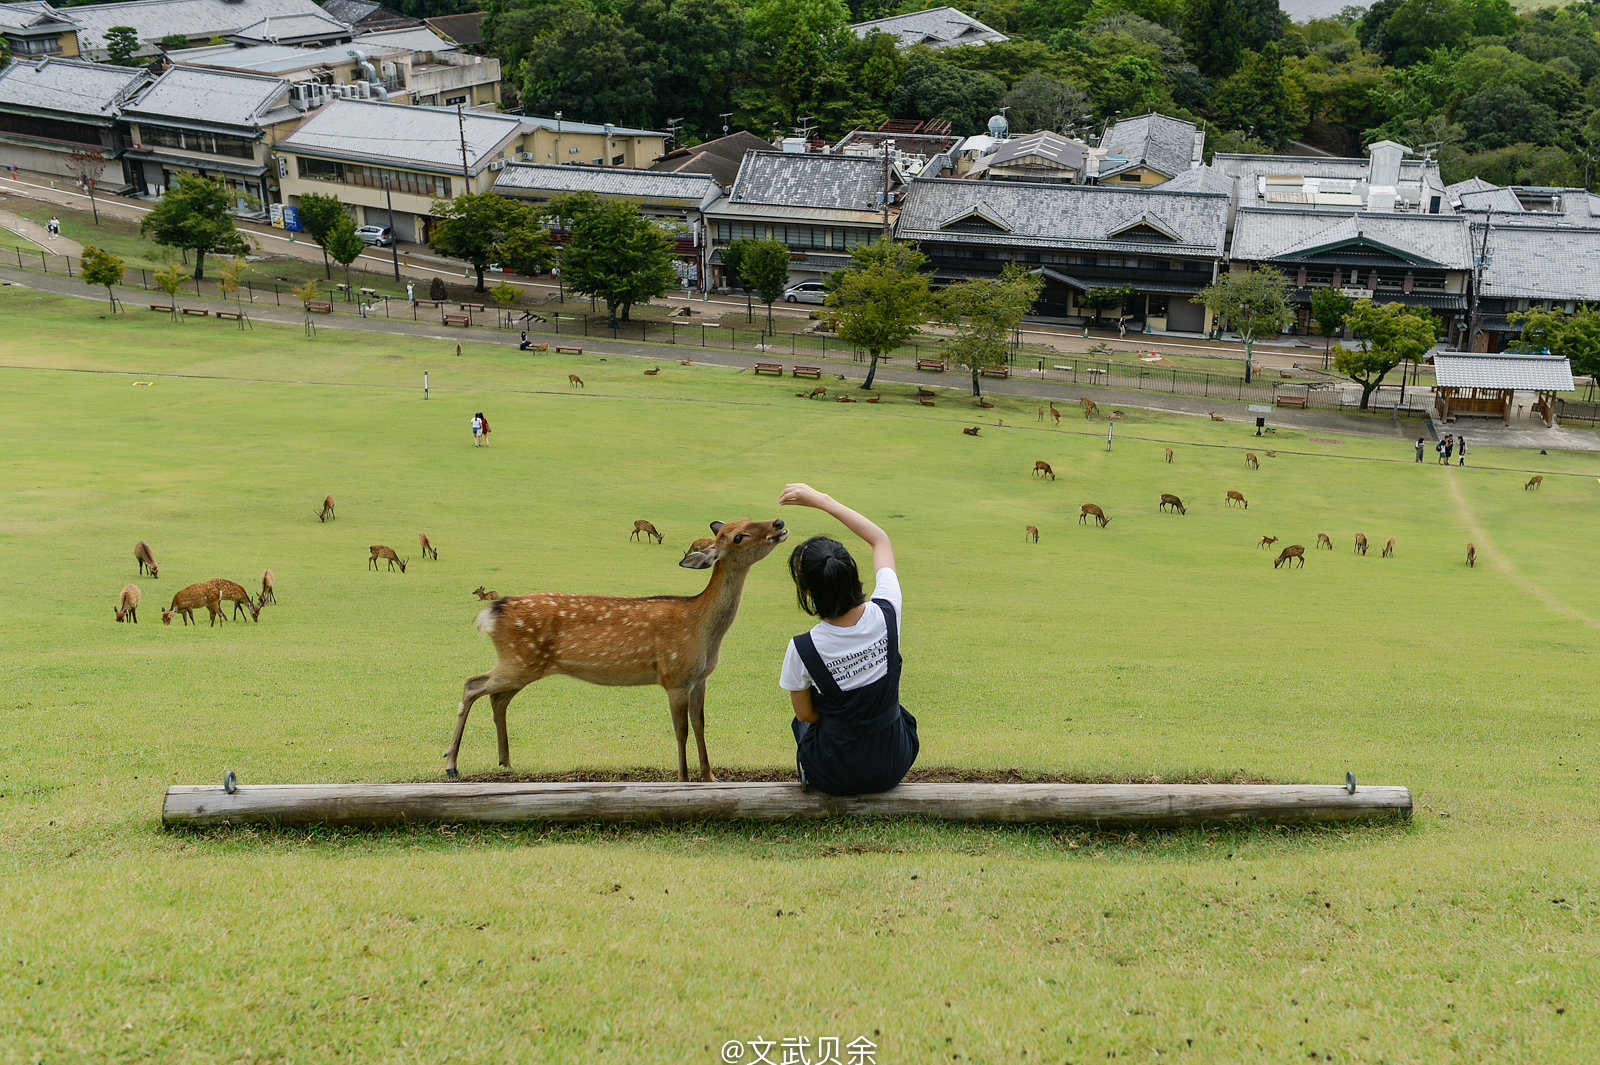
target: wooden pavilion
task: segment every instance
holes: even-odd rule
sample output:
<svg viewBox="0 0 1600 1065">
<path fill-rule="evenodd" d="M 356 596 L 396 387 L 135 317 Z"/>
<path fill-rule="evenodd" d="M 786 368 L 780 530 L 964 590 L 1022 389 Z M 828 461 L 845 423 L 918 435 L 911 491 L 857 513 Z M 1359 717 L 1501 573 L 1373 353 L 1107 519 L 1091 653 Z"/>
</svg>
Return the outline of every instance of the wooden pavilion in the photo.
<svg viewBox="0 0 1600 1065">
<path fill-rule="evenodd" d="M 1433 390 L 1435 410 L 1440 422 L 1448 422 L 1462 415 L 1498 416 L 1508 426 L 1516 391 L 1535 393 L 1533 411 L 1540 415 L 1547 427 L 1554 427 L 1555 421 L 1553 402 L 1558 392 L 1571 391 L 1574 387 L 1570 364 L 1566 357 L 1540 353 L 1509 353 L 1448 352 L 1436 354 L 1433 359 L 1437 383 Z"/>
</svg>

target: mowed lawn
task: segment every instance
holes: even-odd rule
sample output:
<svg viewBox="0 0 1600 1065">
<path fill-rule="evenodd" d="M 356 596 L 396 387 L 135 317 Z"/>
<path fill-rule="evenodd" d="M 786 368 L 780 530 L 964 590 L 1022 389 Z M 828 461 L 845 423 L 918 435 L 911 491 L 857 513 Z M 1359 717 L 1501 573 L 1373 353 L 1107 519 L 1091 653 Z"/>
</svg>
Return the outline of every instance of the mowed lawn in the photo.
<svg viewBox="0 0 1600 1065">
<path fill-rule="evenodd" d="M 925 410 L 889 384 L 879 405 L 800 401 L 795 383 L 663 360 L 560 358 L 401 338 L 132 316 L 110 321 L 96 303 L 0 289 L 0 608 L 6 725 L 0 743 L 0 1061 L 717 1062 L 725 1041 L 800 1039 L 873 1040 L 879 1062 L 1585 1062 L 1600 1043 L 1594 690 L 1600 632 L 1600 455 L 1472 450 L 1468 468 L 1443 470 L 1389 441 L 1285 431 L 1258 441 L 1234 408 L 1228 423 L 1130 410 L 1108 454 L 1103 421 L 1045 426 L 1021 400 L 978 412 L 957 391 Z M 745 826 L 165 832 L 158 813 L 168 783 L 420 780 L 439 778 L 463 678 L 492 664 L 471 590 L 693 594 L 707 577 L 675 563 L 711 520 L 774 516 L 781 486 L 807 480 L 876 518 L 894 536 L 906 595 L 904 701 L 921 722 L 922 765 L 1110 779 L 1196 777 L 1410 785 L 1414 822 L 1328 829 L 1097 833 L 1078 828 L 951 827 L 920 822 Z M 787 700 L 774 683 L 786 638 L 804 629 L 781 550 L 755 568 L 708 694 L 708 742 L 714 766 L 746 772 L 793 766 Z M 669 771 L 676 759 L 664 693 L 548 680 L 511 703 L 511 750 L 518 773 Z M 256 624 L 162 628 L 159 609 L 182 585 L 223 575 L 254 589 L 271 566 L 279 600 Z M 462 772 L 494 770 L 493 728 L 486 702 L 469 722 Z M 1261 535 L 1307 546 L 1305 569 L 1275 570 Z M 144 589 L 139 625 L 115 625 L 110 610 L 128 580 Z M 411 560 L 406 574 L 367 571 L 368 545 L 384 543 Z M 796 537 L 839 530 L 813 511 L 784 510 Z M 162 577 L 136 577 L 132 546 L 152 543 Z M 489 414 L 493 448 L 471 447 L 469 417 Z M 664 531 L 665 546 L 628 540 L 638 517 Z M 1086 501 L 1113 517 L 1105 530 L 1077 523 Z M 1159 492 L 1182 495 L 1187 515 L 1158 513 Z M 321 525 L 314 511 L 331 491 L 339 517 Z M 1036 458 L 1053 463 L 1058 481 L 1029 476 Z M 416 533 L 430 535 L 441 558 L 422 560 Z"/>
</svg>

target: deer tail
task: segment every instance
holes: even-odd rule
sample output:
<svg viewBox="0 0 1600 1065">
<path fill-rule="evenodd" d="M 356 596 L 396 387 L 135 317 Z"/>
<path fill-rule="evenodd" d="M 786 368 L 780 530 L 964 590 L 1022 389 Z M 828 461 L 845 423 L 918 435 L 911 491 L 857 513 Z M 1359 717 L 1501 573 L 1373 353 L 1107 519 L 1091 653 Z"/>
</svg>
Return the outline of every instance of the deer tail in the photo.
<svg viewBox="0 0 1600 1065">
<path fill-rule="evenodd" d="M 482 634 L 492 637 L 495 631 L 499 615 L 501 611 L 501 600 L 496 600 L 478 613 L 476 620 L 476 626 Z"/>
</svg>

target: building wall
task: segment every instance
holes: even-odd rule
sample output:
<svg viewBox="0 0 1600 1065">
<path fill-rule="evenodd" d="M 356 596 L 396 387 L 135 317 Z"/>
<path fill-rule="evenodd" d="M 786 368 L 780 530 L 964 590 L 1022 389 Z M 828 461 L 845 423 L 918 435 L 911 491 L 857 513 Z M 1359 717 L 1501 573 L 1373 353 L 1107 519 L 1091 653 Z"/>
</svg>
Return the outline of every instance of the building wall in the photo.
<svg viewBox="0 0 1600 1065">
<path fill-rule="evenodd" d="M 648 167 L 665 153 L 665 138 L 660 136 L 606 136 L 602 134 L 578 133 L 564 129 L 558 143 L 556 130 L 539 128 L 525 137 L 521 152 L 531 154 L 533 158 L 522 161 L 548 163 L 598 165 L 618 165 L 642 169 Z"/>
<path fill-rule="evenodd" d="M 1143 167 L 1136 167 L 1130 170 L 1111 176 L 1099 179 L 1099 184 L 1107 186 L 1130 185 L 1153 185 L 1162 183 L 1170 179 L 1173 175 L 1164 175 Z"/>
<path fill-rule="evenodd" d="M 72 148 L 65 146 L 58 150 L 0 142 L 0 166 L 15 166 L 19 168 L 62 177 L 71 178 L 67 165 Z M 102 179 L 102 184 L 109 185 L 115 183 L 116 166 L 113 162 Z"/>
</svg>

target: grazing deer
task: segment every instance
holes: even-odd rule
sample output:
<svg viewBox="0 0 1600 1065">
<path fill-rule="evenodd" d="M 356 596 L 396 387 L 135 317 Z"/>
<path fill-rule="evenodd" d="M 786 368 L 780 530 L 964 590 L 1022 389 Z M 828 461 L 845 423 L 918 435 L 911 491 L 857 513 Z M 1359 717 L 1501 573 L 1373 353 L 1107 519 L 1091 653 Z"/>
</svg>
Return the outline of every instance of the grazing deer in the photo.
<svg viewBox="0 0 1600 1065">
<path fill-rule="evenodd" d="M 1543 475 L 1533 475 L 1530 479 L 1524 486 L 1525 490 L 1532 489 L 1538 489 L 1542 485 Z"/>
<path fill-rule="evenodd" d="M 480 585 L 473 593 L 480 601 L 499 599 L 498 593 L 494 591 L 486 591 L 484 586 Z"/>
<path fill-rule="evenodd" d="M 695 733 L 702 781 L 714 781 L 704 741 L 704 709 L 707 680 L 718 664 L 722 641 L 735 619 L 748 572 L 789 536 L 782 519 L 746 520 L 712 523 L 713 545 L 681 560 L 683 568 L 713 570 L 708 585 L 697 597 L 659 596 L 636 598 L 546 593 L 499 599 L 479 613 L 476 625 L 494 641 L 497 659 L 492 671 L 466 679 L 454 735 L 445 756 L 447 776 L 457 777 L 457 757 L 471 707 L 480 696 L 490 696 L 497 733 L 499 765 L 510 767 L 506 713 L 511 699 L 526 686 L 554 673 L 608 686 L 661 685 L 667 692 L 678 749 L 678 780 L 688 781 L 686 745 L 691 723 Z"/>
<path fill-rule="evenodd" d="M 1226 420 L 1224 417 L 1219 415 L 1214 412 L 1208 412 L 1210 419 L 1215 422 L 1225 422 Z"/>
<path fill-rule="evenodd" d="M 822 397 L 828 392 L 827 387 L 819 385 L 809 392 L 808 397 L 813 399 Z"/>
<path fill-rule="evenodd" d="M 419 533 L 418 537 L 423 557 L 437 561 L 438 557 L 436 548 L 432 545 L 428 536 L 424 533 Z"/>
<path fill-rule="evenodd" d="M 120 594 L 118 606 L 114 608 L 114 618 L 119 623 L 128 620 L 136 624 L 137 620 L 136 612 L 141 596 L 141 592 L 137 585 L 130 583 L 123 588 Z"/>
<path fill-rule="evenodd" d="M 1278 568 L 1279 566 L 1292 559 L 1298 560 L 1300 569 L 1304 567 L 1304 548 L 1300 545 L 1292 545 L 1284 548 L 1274 562 L 1274 568 Z"/>
<path fill-rule="evenodd" d="M 398 563 L 401 573 L 405 572 L 408 560 L 400 559 L 392 548 L 382 545 L 372 545 L 370 548 L 369 567 L 376 570 L 378 561 L 382 559 L 387 560 L 387 569 L 391 572 Z"/>
<path fill-rule="evenodd" d="M 1247 451 L 1245 458 L 1247 465 L 1254 469 L 1259 469 L 1259 458 L 1253 453 Z"/>
<path fill-rule="evenodd" d="M 1047 476 L 1052 480 L 1056 479 L 1053 469 L 1049 463 L 1043 460 L 1036 460 L 1035 464 L 1032 471 L 1034 475 Z"/>
<path fill-rule="evenodd" d="M 134 556 L 139 567 L 139 576 L 148 572 L 152 579 L 158 579 L 159 564 L 153 558 L 152 550 L 146 541 L 140 540 L 135 543 Z"/>
<path fill-rule="evenodd" d="M 1049 412 L 1053 420 L 1054 425 L 1058 428 L 1061 417 L 1061 413 L 1053 404 L 1051 400 L 1048 405 Z"/>
<path fill-rule="evenodd" d="M 1364 533 L 1358 533 L 1355 534 L 1354 547 L 1354 551 L 1363 556 L 1367 555 L 1368 543 L 1367 538 Z"/>
<path fill-rule="evenodd" d="M 1248 510 L 1248 502 L 1239 492 L 1230 490 L 1226 492 L 1225 503 L 1226 506 L 1232 506 L 1236 502 Z"/>
<path fill-rule="evenodd" d="M 1168 447 L 1164 449 L 1166 463 L 1171 464 L 1174 459 L 1174 453 L 1172 448 Z"/>
<path fill-rule="evenodd" d="M 1265 547 L 1269 547 L 1277 542 L 1279 538 L 1270 536 L 1262 536 L 1258 544 L 1258 548 Z"/>
<path fill-rule="evenodd" d="M 1396 540 L 1392 536 L 1387 539 L 1386 544 L 1381 554 L 1381 557 L 1388 558 L 1393 556 L 1394 548 Z"/>
<path fill-rule="evenodd" d="M 569 383 L 569 387 L 585 387 L 583 380 L 577 374 L 569 374 L 568 377 Z"/>
<path fill-rule="evenodd" d="M 1467 564 L 1471 567 L 1475 567 L 1475 546 L 1473 543 L 1469 542 L 1467 546 Z"/>
<path fill-rule="evenodd" d="M 664 538 L 649 521 L 637 520 L 634 525 L 630 539 L 639 539 L 642 533 L 644 542 L 650 542 L 652 537 L 659 543 L 664 542 Z"/>
<path fill-rule="evenodd" d="M 176 614 L 182 617 L 185 625 L 194 623 L 193 611 L 203 605 L 207 608 L 213 627 L 220 620 L 224 622 L 228 619 L 220 608 L 220 600 L 217 588 L 212 582 L 203 582 L 183 588 L 175 594 L 169 607 L 162 611 L 162 624 L 170 626 L 172 617 Z"/>
<path fill-rule="evenodd" d="M 962 428 L 962 434 L 977 437 L 979 434 L 980 427 L 971 427 L 969 428 Z"/>
<path fill-rule="evenodd" d="M 1085 523 L 1090 516 L 1094 518 L 1099 527 L 1104 528 L 1112 519 L 1106 516 L 1098 505 L 1090 504 L 1083 504 L 1080 510 L 1080 523 Z"/>
<path fill-rule="evenodd" d="M 1025 542 L 1039 543 L 1039 530 L 1034 525 L 1025 525 Z"/>
<path fill-rule="evenodd" d="M 261 589 L 260 602 L 264 604 L 271 603 L 276 605 L 275 588 L 275 577 L 272 570 L 268 569 L 263 572 L 261 579 Z"/>
<path fill-rule="evenodd" d="M 1098 405 L 1092 400 L 1086 400 L 1084 406 L 1084 415 L 1087 420 L 1093 417 L 1098 411 Z"/>
<path fill-rule="evenodd" d="M 647 376 L 653 376 L 659 374 L 659 368 L 651 368 L 653 369 L 644 370 L 643 374 Z"/>
<path fill-rule="evenodd" d="M 1317 537 L 1316 547 L 1320 548 L 1325 546 L 1329 551 L 1333 550 L 1333 546 L 1331 540 L 1327 534 L 1318 532 Z"/>
<path fill-rule="evenodd" d="M 325 496 L 319 516 L 319 522 L 325 522 L 329 520 L 333 520 L 335 516 L 334 510 L 335 504 L 334 496 L 331 493 Z"/>
<path fill-rule="evenodd" d="M 236 621 L 240 611 L 244 610 L 253 621 L 259 621 L 260 606 L 256 604 L 244 587 L 230 580 L 218 578 L 209 582 L 216 590 L 219 601 L 228 601 L 234 604 L 232 616 Z"/>
<path fill-rule="evenodd" d="M 1176 495 L 1163 493 L 1160 497 L 1160 501 L 1158 506 L 1158 510 L 1164 510 L 1170 507 L 1181 515 L 1186 514 L 1186 509 L 1180 498 Z"/>
</svg>

